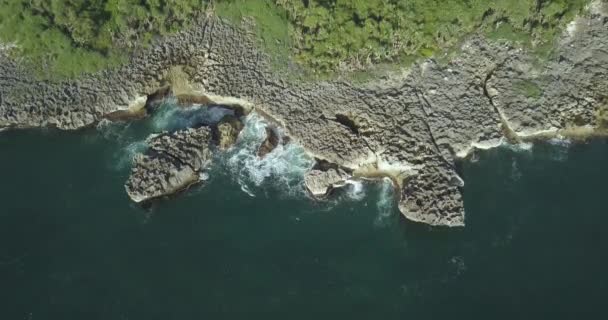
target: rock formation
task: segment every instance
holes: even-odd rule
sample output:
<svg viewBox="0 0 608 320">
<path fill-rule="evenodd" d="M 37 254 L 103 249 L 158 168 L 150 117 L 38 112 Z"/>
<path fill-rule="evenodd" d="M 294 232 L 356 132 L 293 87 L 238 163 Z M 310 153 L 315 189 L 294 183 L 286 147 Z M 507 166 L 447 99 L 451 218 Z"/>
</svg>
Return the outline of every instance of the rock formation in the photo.
<svg viewBox="0 0 608 320">
<path fill-rule="evenodd" d="M 329 194 L 331 190 L 337 187 L 341 187 L 345 185 L 345 181 L 349 179 L 350 175 L 343 170 L 339 169 L 329 168 L 328 170 L 324 171 L 318 169 L 314 169 L 309 172 L 305 175 L 305 184 L 308 190 L 312 196 L 317 197 L 323 197 Z"/>
<path fill-rule="evenodd" d="M 459 54 L 446 63 L 429 60 L 370 82 L 356 85 L 345 81 L 296 82 L 270 68 L 269 60 L 258 48 L 252 28 L 238 28 L 214 17 L 205 17 L 191 29 L 163 39 L 146 50 L 142 50 L 121 68 L 83 76 L 76 80 L 54 82 L 35 80 L 18 64 L 0 52 L 0 128 L 56 127 L 62 129 L 76 129 L 93 124 L 116 112 L 134 112 L 145 106 L 148 96 L 169 83 L 178 99 L 188 102 L 201 102 L 240 107 L 246 112 L 253 109 L 279 123 L 294 142 L 302 145 L 311 156 L 348 170 L 370 176 L 389 175 L 401 186 L 399 209 L 409 219 L 435 225 L 458 226 L 465 224 L 461 181 L 453 163 L 476 148 L 487 148 L 505 141 L 516 143 L 528 139 L 580 135 L 606 135 L 599 118 L 608 89 L 608 17 L 604 6 L 595 2 L 587 13 L 573 21 L 559 41 L 553 58 L 540 67 L 534 57 L 515 47 L 474 37 L 464 43 Z M 139 201 L 166 194 L 193 182 L 208 159 L 200 141 L 194 144 L 178 143 L 190 135 L 202 137 L 208 129 L 192 129 L 172 134 L 164 134 L 152 140 L 163 142 L 138 159 L 126 188 L 133 199 Z M 312 192 L 319 194 L 342 173 L 315 170 L 307 178 Z M 186 76 L 186 85 L 171 73 L 177 68 Z M 183 145 L 186 158 L 174 157 Z M 310 183 L 311 177 L 318 177 L 318 183 Z"/>
<path fill-rule="evenodd" d="M 210 127 L 201 127 L 196 129 L 190 128 L 172 133 L 163 133 L 150 137 L 147 141 L 149 149 L 143 154 L 139 154 L 135 156 L 131 174 L 125 185 L 129 197 L 136 202 L 141 202 L 175 193 L 199 181 L 202 174 L 210 165 L 212 161 L 212 156 L 209 146 L 212 137 Z"/>
<path fill-rule="evenodd" d="M 225 116 L 216 127 L 215 131 L 216 139 L 219 149 L 223 151 L 227 150 L 229 148 L 236 143 L 239 133 L 243 127 L 243 124 L 236 117 L 232 116 Z"/>
<path fill-rule="evenodd" d="M 265 157 L 269 153 L 273 151 L 280 143 L 280 138 L 277 132 L 275 127 L 271 126 L 267 126 L 265 129 L 266 133 L 266 137 L 258 149 L 257 155 L 261 158 Z"/>
</svg>

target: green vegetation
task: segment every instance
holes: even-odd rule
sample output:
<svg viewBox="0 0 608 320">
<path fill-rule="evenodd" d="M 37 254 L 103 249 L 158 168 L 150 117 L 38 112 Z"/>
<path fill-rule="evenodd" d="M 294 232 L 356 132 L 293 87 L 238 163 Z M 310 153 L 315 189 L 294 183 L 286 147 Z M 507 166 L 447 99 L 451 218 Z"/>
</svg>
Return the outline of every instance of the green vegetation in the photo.
<svg viewBox="0 0 608 320">
<path fill-rule="evenodd" d="M 478 32 L 498 41 L 511 41 L 535 50 L 546 57 L 556 36 L 562 29 L 563 25 L 581 11 L 588 0 L 85 0 L 0 0 L 0 42 L 17 44 L 16 56 L 22 57 L 43 76 L 72 76 L 113 66 L 124 61 L 135 47 L 147 44 L 156 37 L 184 28 L 211 4 L 217 14 L 236 23 L 241 23 L 246 16 L 252 18 L 262 45 L 274 59 L 277 66 L 286 66 L 292 54 L 303 68 L 315 74 L 324 76 L 340 70 L 353 71 L 367 70 L 371 64 L 406 64 L 420 57 L 438 56 L 455 48 L 466 35 Z"/>
<path fill-rule="evenodd" d="M 285 13 L 276 6 L 272 1 L 262 0 L 228 0 L 214 3 L 214 10 L 220 16 L 229 20 L 233 23 L 238 25 L 242 23 L 244 18 L 252 18 L 255 25 L 256 33 L 267 53 L 273 58 L 275 66 L 279 68 L 288 64 L 292 48 L 288 26 L 288 22 Z"/>
<path fill-rule="evenodd" d="M 551 44 L 562 25 L 581 10 L 588 1 L 584 0 L 365 0 L 274 0 L 277 4 L 287 12 L 291 25 L 291 31 L 299 61 L 314 68 L 320 73 L 329 72 L 341 67 L 351 70 L 361 69 L 373 63 L 384 62 L 398 62 L 411 57 L 428 57 L 448 49 L 457 44 L 465 35 L 478 31 L 483 32 L 493 38 L 519 42 L 523 45 L 535 48 Z"/>
<path fill-rule="evenodd" d="M 543 92 L 540 86 L 539 86 L 534 82 L 526 80 L 517 81 L 514 85 L 516 89 L 520 90 L 526 97 L 531 98 L 537 99 L 538 98 L 543 94 Z"/>
<path fill-rule="evenodd" d="M 82 72 L 93 71 L 120 63 L 135 46 L 148 43 L 155 35 L 162 35 L 185 27 L 204 6 L 201 0 L 68 0 L 0 0 L 0 39 L 4 42 L 15 43 L 18 50 L 17 55 L 26 57 L 31 66 L 35 66 L 38 73 L 44 76 L 73 76 Z"/>
</svg>

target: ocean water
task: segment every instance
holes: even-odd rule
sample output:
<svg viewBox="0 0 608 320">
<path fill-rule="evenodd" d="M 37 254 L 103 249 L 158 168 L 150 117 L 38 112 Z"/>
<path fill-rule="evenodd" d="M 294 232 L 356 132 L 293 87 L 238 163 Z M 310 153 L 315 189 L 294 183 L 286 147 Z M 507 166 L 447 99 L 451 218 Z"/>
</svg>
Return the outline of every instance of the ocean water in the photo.
<svg viewBox="0 0 608 320">
<path fill-rule="evenodd" d="M 218 157 L 208 180 L 201 186 L 145 209 L 131 203 L 124 190 L 132 154 L 145 148 L 144 138 L 150 131 L 180 127 L 180 115 L 160 111 L 164 116 L 129 124 L 108 124 L 76 132 L 39 130 L 0 133 L 0 319 L 146 319 L 439 319 L 519 319 L 532 318 L 570 319 L 577 315 L 603 317 L 608 290 L 608 232 L 604 231 L 608 222 L 608 143 L 600 140 L 578 145 L 559 142 L 537 144 L 527 151 L 506 147 L 480 152 L 473 160 L 458 164 L 465 181 L 466 228 L 435 228 L 406 221 L 399 215 L 389 182 L 366 183 L 354 182 L 332 200 L 319 202 L 306 198 L 300 177 L 310 163 L 296 145 L 286 145 L 265 164 L 246 155 L 258 132 L 253 121 L 237 147 Z"/>
</svg>

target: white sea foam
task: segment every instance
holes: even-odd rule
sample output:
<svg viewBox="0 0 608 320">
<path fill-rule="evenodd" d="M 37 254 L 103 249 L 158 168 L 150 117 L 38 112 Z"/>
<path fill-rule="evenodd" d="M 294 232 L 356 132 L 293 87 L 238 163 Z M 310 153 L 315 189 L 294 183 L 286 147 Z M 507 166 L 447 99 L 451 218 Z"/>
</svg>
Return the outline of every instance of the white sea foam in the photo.
<svg viewBox="0 0 608 320">
<path fill-rule="evenodd" d="M 129 144 L 117 153 L 115 155 L 116 160 L 114 161 L 115 165 L 115 168 L 119 170 L 127 168 L 131 166 L 133 162 L 135 155 L 142 152 L 147 148 L 147 144 L 143 141 L 137 141 Z"/>
<path fill-rule="evenodd" d="M 388 178 L 384 178 L 381 185 L 379 189 L 378 202 L 377 200 L 376 205 L 378 212 L 374 224 L 379 227 L 385 227 L 389 222 L 389 220 L 393 213 L 394 199 L 394 189 L 392 181 Z"/>
<path fill-rule="evenodd" d="M 561 138 L 553 138 L 548 141 L 552 146 L 550 153 L 550 159 L 557 161 L 564 161 L 568 159 L 569 149 L 572 143 L 570 140 L 566 139 L 559 137 Z"/>
<path fill-rule="evenodd" d="M 168 130 L 169 131 L 190 127 L 201 124 L 208 125 L 218 123 L 225 115 L 234 114 L 234 111 L 222 107 L 195 105 L 184 107 L 178 106 L 174 100 L 169 100 L 162 104 L 154 114 L 152 118 L 152 128 L 155 132 Z"/>
<path fill-rule="evenodd" d="M 315 164 L 302 147 L 294 143 L 280 144 L 271 152 L 261 158 L 257 156 L 258 149 L 266 137 L 266 128 L 268 124 L 263 118 L 254 112 L 246 117 L 244 122 L 245 126 L 239 135 L 236 145 L 224 156 L 226 165 L 241 187 L 243 191 L 251 195 L 256 193 L 252 191 L 268 182 L 290 194 L 303 192 L 302 183 L 304 174 Z M 283 132 L 279 129 L 279 139 L 283 139 Z"/>
<path fill-rule="evenodd" d="M 128 137 L 128 134 L 125 134 L 129 127 L 129 123 L 119 121 L 115 122 L 105 119 L 101 121 L 96 125 L 97 132 L 101 135 L 101 137 L 107 140 L 117 141 L 121 143 L 124 143 Z"/>
<path fill-rule="evenodd" d="M 134 137 L 131 129 L 132 123 L 124 122 L 115 122 L 104 120 L 99 123 L 96 128 L 101 138 L 118 143 L 119 147 L 113 155 L 113 169 L 118 170 L 122 170 L 131 166 L 134 156 L 139 153 L 145 150 L 147 146 L 144 140 L 138 140 Z"/>
<path fill-rule="evenodd" d="M 529 152 L 531 151 L 533 147 L 533 143 L 525 142 L 521 142 L 523 143 L 513 144 L 504 144 L 504 146 L 505 146 L 511 150 L 517 152 Z"/>
<path fill-rule="evenodd" d="M 346 194 L 350 200 L 359 201 L 366 197 L 365 187 L 362 181 L 358 180 L 348 180 L 345 182 L 346 186 L 344 187 L 346 191 Z"/>
<path fill-rule="evenodd" d="M 482 142 L 472 142 L 469 147 L 466 148 L 457 152 L 456 155 L 459 158 L 464 158 L 466 157 L 475 149 L 487 150 L 501 146 L 506 143 L 504 138 L 500 138 Z"/>
<path fill-rule="evenodd" d="M 572 141 L 563 137 L 556 137 L 558 138 L 553 138 L 549 140 L 548 141 L 549 144 L 560 147 L 567 148 L 572 144 Z"/>
<path fill-rule="evenodd" d="M 164 101 L 153 114 L 152 118 L 151 127 L 157 131 L 161 131 L 170 126 L 170 125 L 174 120 L 175 116 L 178 112 L 178 108 L 174 99 L 169 99 L 171 100 Z"/>
</svg>

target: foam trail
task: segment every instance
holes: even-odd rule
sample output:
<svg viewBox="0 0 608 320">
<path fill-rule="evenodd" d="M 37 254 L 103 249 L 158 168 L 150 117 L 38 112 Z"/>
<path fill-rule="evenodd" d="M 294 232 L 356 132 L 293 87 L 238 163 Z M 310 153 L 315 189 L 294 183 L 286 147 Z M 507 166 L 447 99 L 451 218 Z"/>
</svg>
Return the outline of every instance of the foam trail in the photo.
<svg viewBox="0 0 608 320">
<path fill-rule="evenodd" d="M 147 146 L 144 140 L 139 140 L 131 123 L 121 122 L 113 122 L 105 120 L 99 123 L 96 128 L 101 137 L 106 140 L 118 143 L 119 147 L 116 152 L 112 155 L 113 159 L 113 169 L 120 170 L 130 167 L 134 156 L 138 153 L 143 152 L 147 147 Z"/>
<path fill-rule="evenodd" d="M 189 127 L 195 127 L 201 125 L 212 125 L 218 123 L 225 115 L 234 115 L 234 111 L 223 107 L 194 105 L 189 107 L 180 107 L 175 99 L 168 99 L 155 111 L 152 117 L 136 122 L 114 122 L 107 120 L 102 121 L 97 125 L 97 129 L 101 136 L 106 140 L 118 142 L 121 148 L 114 156 L 115 169 L 120 170 L 129 167 L 135 154 L 145 151 L 147 146 L 145 140 L 150 134 L 166 131 L 173 131 Z M 201 179 L 205 180 L 207 177 L 202 176 Z"/>
<path fill-rule="evenodd" d="M 513 144 L 506 144 L 506 145 L 508 148 L 509 149 L 516 152 L 529 152 L 531 151 L 533 147 L 533 143 L 527 142 L 521 142 L 523 143 Z"/>
<path fill-rule="evenodd" d="M 226 108 L 215 106 L 211 106 L 195 105 L 187 107 L 182 107 L 177 105 L 175 100 L 169 100 L 162 104 L 155 112 L 152 118 L 152 128 L 154 132 L 165 131 L 171 131 L 201 125 L 210 125 L 218 123 L 225 115 L 234 115 L 234 111 Z"/>
<path fill-rule="evenodd" d="M 116 161 L 116 169 L 120 170 L 125 168 L 130 167 L 136 154 L 143 152 L 147 148 L 147 144 L 143 141 L 136 141 L 129 144 L 125 147 L 118 153 L 115 155 Z"/>
<path fill-rule="evenodd" d="M 235 147 L 227 153 L 225 162 L 229 170 L 237 180 L 244 192 L 253 196 L 255 188 L 270 182 L 274 186 L 292 195 L 298 194 L 303 191 L 302 184 L 304 174 L 313 166 L 313 161 L 306 153 L 302 147 L 292 143 L 285 144 L 281 143 L 271 152 L 262 158 L 257 156 L 258 149 L 266 137 L 266 128 L 268 124 L 263 118 L 254 112 L 253 112 L 244 119 L 244 127 L 239 136 Z M 278 135 L 282 142 L 284 133 L 279 129 Z"/>
<path fill-rule="evenodd" d="M 569 149 L 572 143 L 570 140 L 561 138 L 554 138 L 547 141 L 551 145 L 550 152 L 550 159 L 557 161 L 564 161 L 568 159 Z"/>
<path fill-rule="evenodd" d="M 122 122 L 121 121 L 115 122 L 108 120 L 104 119 L 96 125 L 97 132 L 101 135 L 101 137 L 107 140 L 116 141 L 124 143 L 128 140 L 129 136 L 127 132 L 129 129 L 130 123 Z"/>
<path fill-rule="evenodd" d="M 511 168 L 511 180 L 515 182 L 520 180 L 522 176 L 521 169 L 520 171 L 519 166 L 516 158 L 514 158 L 512 159 Z"/>
<path fill-rule="evenodd" d="M 359 201 L 365 198 L 366 194 L 363 182 L 358 180 L 347 180 L 346 183 L 347 184 L 345 187 L 347 192 L 346 193 L 349 199 L 356 201 Z"/>
<path fill-rule="evenodd" d="M 384 178 L 380 187 L 379 192 L 378 200 L 376 203 L 378 214 L 375 220 L 374 224 L 379 227 L 383 227 L 388 225 L 389 219 L 392 215 L 394 211 L 393 209 L 394 203 L 394 190 L 392 182 L 389 178 Z"/>
</svg>

